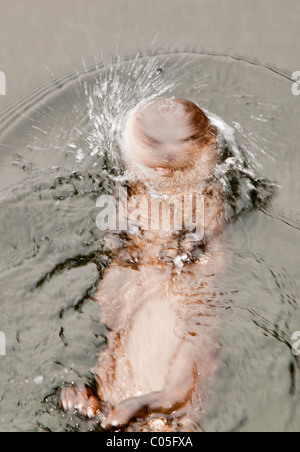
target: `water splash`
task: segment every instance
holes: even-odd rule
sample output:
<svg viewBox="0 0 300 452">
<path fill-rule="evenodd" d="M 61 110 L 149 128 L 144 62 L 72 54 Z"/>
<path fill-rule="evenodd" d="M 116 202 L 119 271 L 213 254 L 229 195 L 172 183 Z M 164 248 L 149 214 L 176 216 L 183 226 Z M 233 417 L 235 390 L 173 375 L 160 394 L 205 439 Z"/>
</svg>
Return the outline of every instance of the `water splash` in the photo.
<svg viewBox="0 0 300 452">
<path fill-rule="evenodd" d="M 157 57 L 143 58 L 138 54 L 133 60 L 129 62 L 117 57 L 113 64 L 109 65 L 102 70 L 92 83 L 83 82 L 84 92 L 86 98 L 89 127 L 85 129 L 76 129 L 79 136 L 87 145 L 87 152 L 73 143 L 69 144 L 76 154 L 76 161 L 81 163 L 88 159 L 90 167 L 100 167 L 106 159 L 110 163 L 105 166 L 116 180 L 120 181 L 120 176 L 124 170 L 119 150 L 126 119 L 129 111 L 142 101 L 147 101 L 159 97 L 167 97 L 174 98 L 176 93 L 184 93 L 189 82 L 198 72 L 198 86 L 193 85 L 193 91 L 197 93 L 199 103 L 202 90 L 206 87 L 205 80 L 209 75 L 199 79 L 199 73 L 203 72 L 201 65 L 196 65 L 184 54 L 178 57 L 174 62 L 169 55 L 163 60 Z M 256 158 L 258 153 L 270 154 L 266 142 L 264 147 L 260 147 L 259 137 L 253 133 L 247 134 L 239 122 L 234 122 L 231 126 L 227 124 L 219 117 L 211 112 L 206 112 L 219 132 L 220 161 L 215 174 L 218 180 L 222 181 L 228 202 L 228 218 L 238 217 L 242 211 L 267 204 L 273 194 L 273 185 L 259 178 L 260 160 Z M 242 149 L 239 145 L 236 138 L 237 132 L 242 135 L 247 145 Z M 256 117 L 251 119 L 266 122 L 270 120 L 261 113 Z M 235 189 L 238 184 L 239 190 Z"/>
</svg>

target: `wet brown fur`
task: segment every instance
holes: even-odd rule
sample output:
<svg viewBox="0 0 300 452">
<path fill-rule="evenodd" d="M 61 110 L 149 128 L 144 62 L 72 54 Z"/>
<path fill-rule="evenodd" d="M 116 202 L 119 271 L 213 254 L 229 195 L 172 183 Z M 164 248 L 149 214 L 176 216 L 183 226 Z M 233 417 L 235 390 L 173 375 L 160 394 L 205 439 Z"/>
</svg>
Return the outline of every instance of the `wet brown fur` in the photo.
<svg viewBox="0 0 300 452">
<path fill-rule="evenodd" d="M 137 234 L 119 235 L 118 244 L 112 247 L 113 260 L 98 288 L 95 298 L 101 307 L 102 320 L 109 328 L 108 343 L 93 371 L 97 385 L 97 394 L 93 394 L 86 386 L 79 388 L 67 388 L 62 391 L 61 402 L 64 409 L 91 417 L 97 416 L 104 429 L 144 431 L 193 431 L 199 429 L 200 412 L 209 391 L 217 366 L 218 337 L 221 319 L 218 295 L 217 275 L 222 271 L 224 252 L 221 245 L 220 235 L 225 222 L 221 187 L 213 181 L 213 173 L 217 158 L 216 131 L 203 111 L 190 101 L 160 99 L 139 105 L 128 117 L 122 146 L 125 160 L 130 176 L 131 197 L 143 195 L 148 197 L 155 192 L 157 201 L 171 205 L 174 200 L 183 199 L 183 195 L 200 193 L 204 198 L 204 239 L 198 243 L 188 239 L 187 231 L 153 231 L 140 219 Z M 175 263 L 179 255 L 185 255 L 180 269 Z"/>
</svg>

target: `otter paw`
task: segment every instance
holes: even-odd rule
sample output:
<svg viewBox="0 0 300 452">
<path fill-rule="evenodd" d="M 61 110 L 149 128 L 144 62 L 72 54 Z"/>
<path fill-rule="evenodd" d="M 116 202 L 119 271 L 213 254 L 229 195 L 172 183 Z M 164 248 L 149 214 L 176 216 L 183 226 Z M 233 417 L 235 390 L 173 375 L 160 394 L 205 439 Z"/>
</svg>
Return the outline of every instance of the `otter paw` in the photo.
<svg viewBox="0 0 300 452">
<path fill-rule="evenodd" d="M 85 385 L 81 385 L 77 387 L 76 386 L 62 389 L 61 393 L 61 397 L 60 404 L 62 409 L 67 413 L 78 414 L 89 419 L 95 418 L 97 416 L 101 413 L 102 403 L 93 392 L 91 388 Z"/>
<path fill-rule="evenodd" d="M 113 410 L 101 425 L 105 430 L 118 429 L 126 426 L 141 410 L 141 406 L 138 398 L 134 398 L 125 401 L 118 407 Z"/>
<path fill-rule="evenodd" d="M 123 261 L 123 262 L 132 264 L 136 264 L 140 262 L 143 256 L 143 251 L 136 247 L 128 247 L 127 245 L 127 247 L 120 250 L 118 254 L 118 258 Z"/>
<path fill-rule="evenodd" d="M 127 410 L 115 410 L 102 422 L 101 426 L 104 430 L 108 430 L 117 429 L 121 428 L 127 425 L 131 419 L 131 416 L 125 411 Z"/>
<path fill-rule="evenodd" d="M 177 257 L 178 253 L 178 249 L 176 248 L 162 248 L 160 252 L 159 257 L 160 261 L 166 264 L 173 264 L 175 258 Z"/>
<path fill-rule="evenodd" d="M 157 418 L 150 418 L 143 423 L 137 426 L 136 429 L 137 432 L 161 432 L 165 433 L 170 432 L 174 432 L 174 431 L 169 425 L 167 419 Z"/>
</svg>

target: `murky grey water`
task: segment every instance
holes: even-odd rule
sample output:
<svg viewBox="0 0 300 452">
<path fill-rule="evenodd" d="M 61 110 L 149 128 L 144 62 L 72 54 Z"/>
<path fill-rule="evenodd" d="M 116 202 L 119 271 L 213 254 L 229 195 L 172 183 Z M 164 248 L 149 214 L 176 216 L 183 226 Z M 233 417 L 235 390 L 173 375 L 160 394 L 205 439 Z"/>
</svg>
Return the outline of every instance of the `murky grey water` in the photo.
<svg viewBox="0 0 300 452">
<path fill-rule="evenodd" d="M 300 162 L 298 121 L 300 110 L 300 99 L 291 94 L 292 83 L 284 74 L 267 68 L 230 58 L 196 54 L 170 54 L 136 59 L 101 67 L 89 67 L 86 71 L 72 72 L 60 78 L 54 76 L 48 86 L 39 86 L 15 103 L 1 110 L 0 162 L 1 244 L 0 269 L 0 328 L 7 336 L 7 356 L 0 359 L 0 431 L 87 430 L 92 426 L 80 419 L 64 415 L 57 407 L 57 390 L 65 382 L 75 382 L 90 379 L 89 371 L 105 343 L 106 327 L 99 322 L 99 307 L 90 299 L 107 264 L 101 233 L 96 228 L 96 198 L 103 193 L 110 193 L 116 177 L 123 171 L 118 158 L 116 139 L 122 126 L 123 114 L 143 98 L 160 95 L 189 98 L 219 116 L 234 129 L 238 141 L 246 148 L 249 162 L 258 172 L 278 185 L 277 194 L 268 206 L 243 216 L 229 227 L 229 242 L 234 257 L 225 275 L 223 291 L 224 324 L 220 371 L 206 409 L 207 413 L 202 425 L 205 431 L 295 431 L 300 429 L 300 364 L 292 353 L 292 332 L 300 330 L 299 294 L 300 268 L 299 246 L 300 242 L 299 179 Z"/>
</svg>

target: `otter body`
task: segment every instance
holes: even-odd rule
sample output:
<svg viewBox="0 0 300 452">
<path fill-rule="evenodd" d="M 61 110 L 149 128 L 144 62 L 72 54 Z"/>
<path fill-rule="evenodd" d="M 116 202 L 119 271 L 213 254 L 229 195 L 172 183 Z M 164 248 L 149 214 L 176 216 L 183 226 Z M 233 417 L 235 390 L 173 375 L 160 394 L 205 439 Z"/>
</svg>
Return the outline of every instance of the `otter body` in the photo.
<svg viewBox="0 0 300 452">
<path fill-rule="evenodd" d="M 199 428 L 200 411 L 209 390 L 217 365 L 218 338 L 221 319 L 218 297 L 217 274 L 222 270 L 223 258 L 219 237 L 225 222 L 221 187 L 212 180 L 217 159 L 216 132 L 203 111 L 190 101 L 157 99 L 138 106 L 128 117 L 122 146 L 125 163 L 130 173 L 131 198 L 141 196 L 152 201 L 145 207 L 140 205 L 139 215 L 132 215 L 129 207 L 129 229 L 136 233 L 122 233 L 123 243 L 114 250 L 113 260 L 98 288 L 95 298 L 101 307 L 102 320 L 109 328 L 108 343 L 93 371 L 97 385 L 96 395 L 87 387 L 63 389 L 61 398 L 64 411 L 77 412 L 88 417 L 98 416 L 104 429 L 147 431 L 193 431 Z M 170 227 L 152 229 L 154 210 L 158 216 L 165 208 L 171 215 Z M 192 200 L 198 196 L 203 198 L 201 220 L 196 224 L 198 206 Z M 160 208 L 153 209 L 153 199 L 160 204 Z M 186 209 L 185 196 L 189 196 L 190 206 Z M 196 234 L 202 231 L 201 237 Z"/>
</svg>

